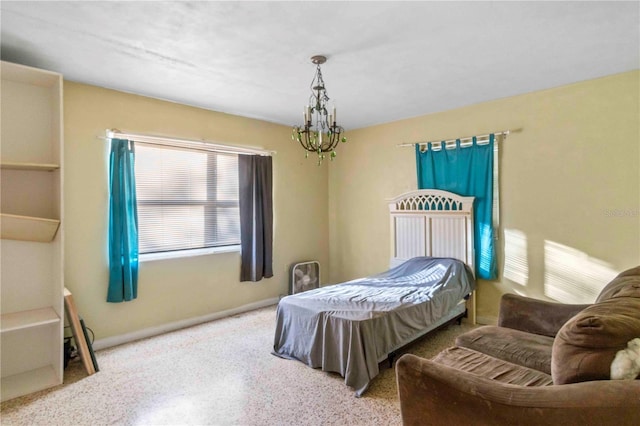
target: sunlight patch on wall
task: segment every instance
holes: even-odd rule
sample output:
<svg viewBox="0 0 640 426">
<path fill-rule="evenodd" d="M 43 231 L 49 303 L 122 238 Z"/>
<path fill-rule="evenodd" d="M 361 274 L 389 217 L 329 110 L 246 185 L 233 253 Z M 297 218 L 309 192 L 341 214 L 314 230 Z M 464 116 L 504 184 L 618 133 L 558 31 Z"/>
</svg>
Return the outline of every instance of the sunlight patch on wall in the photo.
<svg viewBox="0 0 640 426">
<path fill-rule="evenodd" d="M 587 254 L 576 249 L 551 241 L 545 241 L 544 249 L 545 269 L 544 289 L 545 295 L 557 301 L 565 303 L 593 303 L 603 287 L 617 275 L 616 271 L 612 269 L 610 264 L 588 256 Z"/>
<path fill-rule="evenodd" d="M 504 278 L 508 279 L 523 286 L 527 286 L 529 273 L 527 254 L 527 236 L 521 231 L 513 229 L 504 229 L 505 245 L 504 251 L 505 255 L 504 270 L 503 274 Z"/>
<path fill-rule="evenodd" d="M 525 297 L 529 297 L 531 296 L 523 291 L 517 290 L 518 289 L 513 289 L 513 292 L 518 295 L 521 296 Z"/>
</svg>

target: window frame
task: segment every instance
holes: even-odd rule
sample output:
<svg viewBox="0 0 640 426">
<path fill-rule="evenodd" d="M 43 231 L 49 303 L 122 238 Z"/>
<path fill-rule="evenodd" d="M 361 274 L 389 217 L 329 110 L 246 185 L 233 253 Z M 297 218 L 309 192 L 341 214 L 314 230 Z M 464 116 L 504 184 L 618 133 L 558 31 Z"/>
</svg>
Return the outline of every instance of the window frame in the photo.
<svg viewBox="0 0 640 426">
<path fill-rule="evenodd" d="M 238 228 L 238 243 L 215 246 L 176 249 L 172 250 L 142 253 L 139 253 L 138 257 L 140 262 L 167 259 L 199 256 L 220 253 L 241 252 L 240 236 L 240 232 Z M 137 202 L 138 210 L 140 210 L 140 206 L 160 206 L 201 205 L 206 208 L 216 208 L 216 206 L 239 207 L 239 197 L 234 200 L 217 200 L 195 201 L 192 203 L 185 203 L 178 200 L 166 202 L 159 200 L 148 200 L 142 201 L 138 197 Z M 175 149 L 195 152 L 199 151 L 206 154 L 212 153 L 226 155 L 239 155 L 239 153 L 226 150 L 210 149 L 203 149 L 202 146 L 189 146 L 185 143 L 175 144 L 169 142 L 165 143 L 152 143 L 144 141 L 138 141 L 137 147 L 143 146 L 151 148 L 172 150 Z M 208 184 L 216 185 L 217 174 L 208 177 L 214 178 L 213 182 L 207 180 Z M 135 157 L 139 158 L 137 152 Z M 208 231 L 205 229 L 205 236 Z M 211 158 L 207 158 L 208 163 Z M 136 186 L 139 184 L 136 180 Z M 140 229 L 140 220 L 138 226 Z"/>
<path fill-rule="evenodd" d="M 139 262 L 146 262 L 169 259 L 203 256 L 205 255 L 240 252 L 241 250 L 241 244 L 233 245 L 226 246 L 195 249 L 190 249 L 171 251 L 165 252 L 149 253 L 139 254 Z"/>
</svg>

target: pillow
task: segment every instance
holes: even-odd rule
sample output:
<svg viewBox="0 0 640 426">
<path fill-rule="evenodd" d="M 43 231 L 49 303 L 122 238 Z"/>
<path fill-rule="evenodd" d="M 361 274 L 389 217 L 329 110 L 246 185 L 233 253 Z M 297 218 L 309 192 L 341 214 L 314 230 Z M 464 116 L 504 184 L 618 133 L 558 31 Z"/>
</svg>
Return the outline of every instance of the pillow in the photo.
<svg viewBox="0 0 640 426">
<path fill-rule="evenodd" d="M 627 342 L 640 335 L 640 298 L 630 297 L 617 297 L 587 307 L 564 324 L 555 337 L 552 349 L 551 373 L 554 384 L 562 384 L 593 380 L 604 380 L 610 378 L 610 367 L 617 352 L 627 347 Z"/>
<path fill-rule="evenodd" d="M 602 289 L 596 300 L 596 303 L 611 299 L 617 297 L 640 297 L 640 265 L 622 272 L 617 276 Z"/>
<path fill-rule="evenodd" d="M 611 365 L 611 379 L 622 380 L 634 380 L 640 373 L 640 338 L 636 338 L 628 342 L 627 348 L 618 352 L 615 357 Z"/>
</svg>

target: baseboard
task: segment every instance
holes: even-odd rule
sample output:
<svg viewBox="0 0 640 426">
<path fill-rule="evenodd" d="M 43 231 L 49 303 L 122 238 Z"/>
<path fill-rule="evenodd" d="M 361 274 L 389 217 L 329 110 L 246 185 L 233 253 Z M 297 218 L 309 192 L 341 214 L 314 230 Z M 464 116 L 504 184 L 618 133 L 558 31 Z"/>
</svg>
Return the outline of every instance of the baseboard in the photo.
<svg viewBox="0 0 640 426">
<path fill-rule="evenodd" d="M 476 323 L 482 325 L 497 325 L 498 321 L 497 317 L 477 316 L 476 319 Z"/>
<path fill-rule="evenodd" d="M 96 340 L 92 346 L 95 351 L 115 346 L 150 337 L 192 326 L 253 310 L 277 304 L 280 298 L 276 297 L 252 303 L 235 308 L 206 315 L 173 322 L 140 330 L 134 332 Z"/>
</svg>

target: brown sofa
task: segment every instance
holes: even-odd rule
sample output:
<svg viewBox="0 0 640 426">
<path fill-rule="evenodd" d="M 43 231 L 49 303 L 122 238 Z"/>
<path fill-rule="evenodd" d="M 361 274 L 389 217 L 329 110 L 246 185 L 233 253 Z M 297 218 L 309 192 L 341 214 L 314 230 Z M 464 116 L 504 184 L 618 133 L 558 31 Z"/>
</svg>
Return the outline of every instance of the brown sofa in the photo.
<svg viewBox="0 0 640 426">
<path fill-rule="evenodd" d="M 640 265 L 620 274 L 604 287 L 593 305 L 569 305 L 544 301 L 509 294 L 502 296 L 498 325 L 478 327 L 458 337 L 455 346 L 443 351 L 431 360 L 405 353 L 397 362 L 396 370 L 403 425 L 640 425 L 640 380 L 611 380 L 609 370 L 616 353 L 626 347 L 628 341 L 640 336 Z"/>
</svg>

